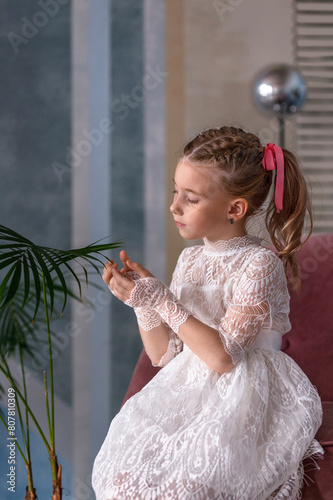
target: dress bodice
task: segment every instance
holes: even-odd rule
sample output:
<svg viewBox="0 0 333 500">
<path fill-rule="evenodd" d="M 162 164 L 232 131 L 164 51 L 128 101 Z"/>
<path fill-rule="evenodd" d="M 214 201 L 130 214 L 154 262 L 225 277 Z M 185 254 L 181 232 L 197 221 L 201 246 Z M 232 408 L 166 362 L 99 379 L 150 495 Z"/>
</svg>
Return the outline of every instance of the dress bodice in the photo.
<svg viewBox="0 0 333 500">
<path fill-rule="evenodd" d="M 251 248 L 260 246 L 262 240 L 256 237 L 247 235 L 240 237 L 236 237 L 226 240 L 219 240 L 215 242 L 210 241 L 206 238 L 203 239 L 204 243 L 203 251 L 207 255 L 226 256 L 249 250 Z"/>
<path fill-rule="evenodd" d="M 246 236 L 212 242 L 205 239 L 203 245 L 186 248 L 180 256 L 173 277 L 171 288 L 184 305 L 202 322 L 218 330 L 227 350 L 236 350 L 235 360 L 242 356 L 247 348 L 256 347 L 280 349 L 282 335 L 291 329 L 288 317 L 289 309 L 289 297 L 284 269 L 281 261 L 272 251 L 262 246 L 258 238 L 247 235 Z"/>
</svg>

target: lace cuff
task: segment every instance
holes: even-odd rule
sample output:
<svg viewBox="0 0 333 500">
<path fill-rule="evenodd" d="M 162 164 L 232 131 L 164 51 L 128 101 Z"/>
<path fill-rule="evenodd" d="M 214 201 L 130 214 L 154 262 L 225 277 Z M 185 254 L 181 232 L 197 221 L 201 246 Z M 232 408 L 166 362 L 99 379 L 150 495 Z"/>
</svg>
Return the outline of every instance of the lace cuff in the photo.
<svg viewBox="0 0 333 500">
<path fill-rule="evenodd" d="M 154 310 L 149 308 L 141 307 L 135 307 L 134 311 L 136 315 L 139 326 L 145 331 L 149 331 L 156 327 L 160 325 L 162 321 L 160 315 Z"/>
<path fill-rule="evenodd" d="M 169 328 L 167 327 L 169 331 L 169 341 L 167 350 L 165 354 L 163 355 L 158 364 L 155 364 L 152 360 L 152 365 L 158 367 L 164 367 L 181 352 L 183 348 L 183 343 L 179 337 Z"/>
<path fill-rule="evenodd" d="M 178 333 L 180 327 L 188 318 L 191 312 L 185 308 L 168 287 L 159 280 L 153 277 L 147 277 L 135 281 L 135 285 L 131 292 L 130 298 L 124 303 L 134 308 L 141 307 L 151 309 L 153 309 L 158 312 L 161 317 L 170 327 L 175 333 Z"/>
<path fill-rule="evenodd" d="M 245 352 L 241 345 L 240 344 L 235 338 L 228 334 L 221 328 L 219 330 L 219 335 L 224 346 L 225 350 L 230 356 L 234 365 L 236 365 L 244 356 Z"/>
<path fill-rule="evenodd" d="M 224 317 L 219 329 L 220 337 L 224 345 L 226 352 L 231 356 L 234 366 L 243 358 L 245 354 L 252 346 L 260 332 L 264 327 L 265 320 L 269 317 L 270 308 L 267 299 L 259 303 L 250 305 L 248 304 L 230 304 Z"/>
</svg>

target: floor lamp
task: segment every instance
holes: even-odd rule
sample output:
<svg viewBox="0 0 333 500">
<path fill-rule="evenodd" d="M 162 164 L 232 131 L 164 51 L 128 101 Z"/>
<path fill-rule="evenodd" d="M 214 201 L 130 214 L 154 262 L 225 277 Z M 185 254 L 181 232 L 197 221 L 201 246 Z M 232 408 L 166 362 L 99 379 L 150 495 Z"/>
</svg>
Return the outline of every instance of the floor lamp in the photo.
<svg viewBox="0 0 333 500">
<path fill-rule="evenodd" d="M 285 142 L 285 116 L 295 114 L 303 104 L 306 98 L 306 85 L 302 77 L 294 67 L 286 64 L 278 64 L 269 66 L 260 71 L 255 79 L 253 90 L 254 99 L 259 108 L 273 114 L 277 119 L 279 123 L 279 143 L 280 147 L 284 148 Z"/>
</svg>

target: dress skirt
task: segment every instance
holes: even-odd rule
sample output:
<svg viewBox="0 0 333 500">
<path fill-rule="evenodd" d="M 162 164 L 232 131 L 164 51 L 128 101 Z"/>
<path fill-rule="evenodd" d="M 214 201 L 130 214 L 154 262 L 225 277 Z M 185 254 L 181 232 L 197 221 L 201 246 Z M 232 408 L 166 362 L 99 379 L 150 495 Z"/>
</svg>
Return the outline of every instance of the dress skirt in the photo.
<svg viewBox="0 0 333 500">
<path fill-rule="evenodd" d="M 111 423 L 107 436 L 95 460 L 92 480 L 97 500 L 286 500 L 298 499 L 303 479 L 303 459 L 308 456 L 319 457 L 324 451 L 314 437 L 322 421 L 322 410 L 319 396 L 307 377 L 295 362 L 283 352 L 258 348 L 250 349 L 239 363 L 230 371 L 222 375 L 212 370 L 184 345 L 184 350 L 155 376 L 143 389 L 128 401 Z"/>
</svg>

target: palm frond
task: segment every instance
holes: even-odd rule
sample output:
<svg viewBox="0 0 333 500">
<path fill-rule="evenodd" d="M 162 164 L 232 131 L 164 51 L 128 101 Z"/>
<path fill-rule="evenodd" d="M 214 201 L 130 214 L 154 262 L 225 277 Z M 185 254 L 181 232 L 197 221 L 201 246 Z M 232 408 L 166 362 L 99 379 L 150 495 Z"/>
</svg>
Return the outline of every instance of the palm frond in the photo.
<svg viewBox="0 0 333 500">
<path fill-rule="evenodd" d="M 62 296 L 62 313 L 65 309 L 69 293 L 64 271 L 69 271 L 77 285 L 80 297 L 82 297 L 82 278 L 78 276 L 77 264 L 83 272 L 85 284 L 88 285 L 89 277 L 87 266 L 91 267 L 100 274 L 100 266 L 104 265 L 107 259 L 103 252 L 120 247 L 121 242 L 109 243 L 101 243 L 101 240 L 81 248 L 66 250 L 62 250 L 38 245 L 16 232 L 0 224 L 0 270 L 9 268 L 0 285 L 0 310 L 5 308 L 15 298 L 22 280 L 24 284 L 24 292 L 20 308 L 24 308 L 28 300 L 29 293 L 32 289 L 36 298 L 34 311 L 31 320 L 35 320 L 42 301 L 42 276 L 44 276 L 48 300 L 50 317 L 53 313 L 55 297 L 54 278 L 56 274 L 62 290 L 58 289 Z"/>
<path fill-rule="evenodd" d="M 0 283 L 0 371 L 10 382 L 18 395 L 17 406 L 27 457 L 20 451 L 27 467 L 29 491 L 33 491 L 30 456 L 29 419 L 33 421 L 48 451 L 51 464 L 53 487 L 57 480 L 59 471 L 55 454 L 54 425 L 55 414 L 54 408 L 53 339 L 58 337 L 51 331 L 50 320 L 53 312 L 61 305 L 60 317 L 66 307 L 68 296 L 82 301 L 82 280 L 89 284 L 89 267 L 100 274 L 100 267 L 107 259 L 105 252 L 119 247 L 121 242 L 101 244 L 101 240 L 84 247 L 67 251 L 38 245 L 16 232 L 0 224 L 0 273 L 5 276 Z M 44 380 L 49 436 L 49 443 L 29 405 L 24 367 L 24 355 L 29 355 L 33 360 L 39 346 L 45 342 L 48 348 L 48 369 L 50 377 L 50 404 L 46 372 L 44 372 Z M 23 393 L 9 371 L 7 359 L 18 352 L 22 371 Z M 19 399 L 25 407 L 25 429 L 19 406 Z M 76 286 L 74 291 L 67 284 L 69 279 Z M 0 419 L 5 425 L 5 421 L 0 414 Z M 75 294 L 78 287 L 79 295 Z"/>
<path fill-rule="evenodd" d="M 32 289 L 26 297 L 26 289 L 24 280 L 22 280 L 15 295 L 11 301 L 6 306 L 2 308 L 0 316 L 0 354 L 6 358 L 15 354 L 17 347 L 22 347 L 25 354 L 29 356 L 32 360 L 35 359 L 35 353 L 39 350 L 41 345 L 47 344 L 45 325 L 45 313 L 41 307 L 35 315 L 37 297 Z M 55 300 L 54 319 L 61 318 L 63 313 L 62 303 L 63 297 L 63 286 L 57 274 L 54 275 L 53 282 L 53 287 Z M 82 302 L 88 307 L 94 308 L 94 304 L 88 298 L 83 296 L 67 285 L 67 296 L 74 300 Z M 63 276 L 67 283 L 72 276 L 70 271 L 65 269 Z M 90 286 L 99 289 L 103 288 L 90 279 Z M 52 330 L 52 336 L 56 339 L 58 334 Z M 79 274 L 77 275 L 78 280 L 85 279 Z"/>
</svg>

